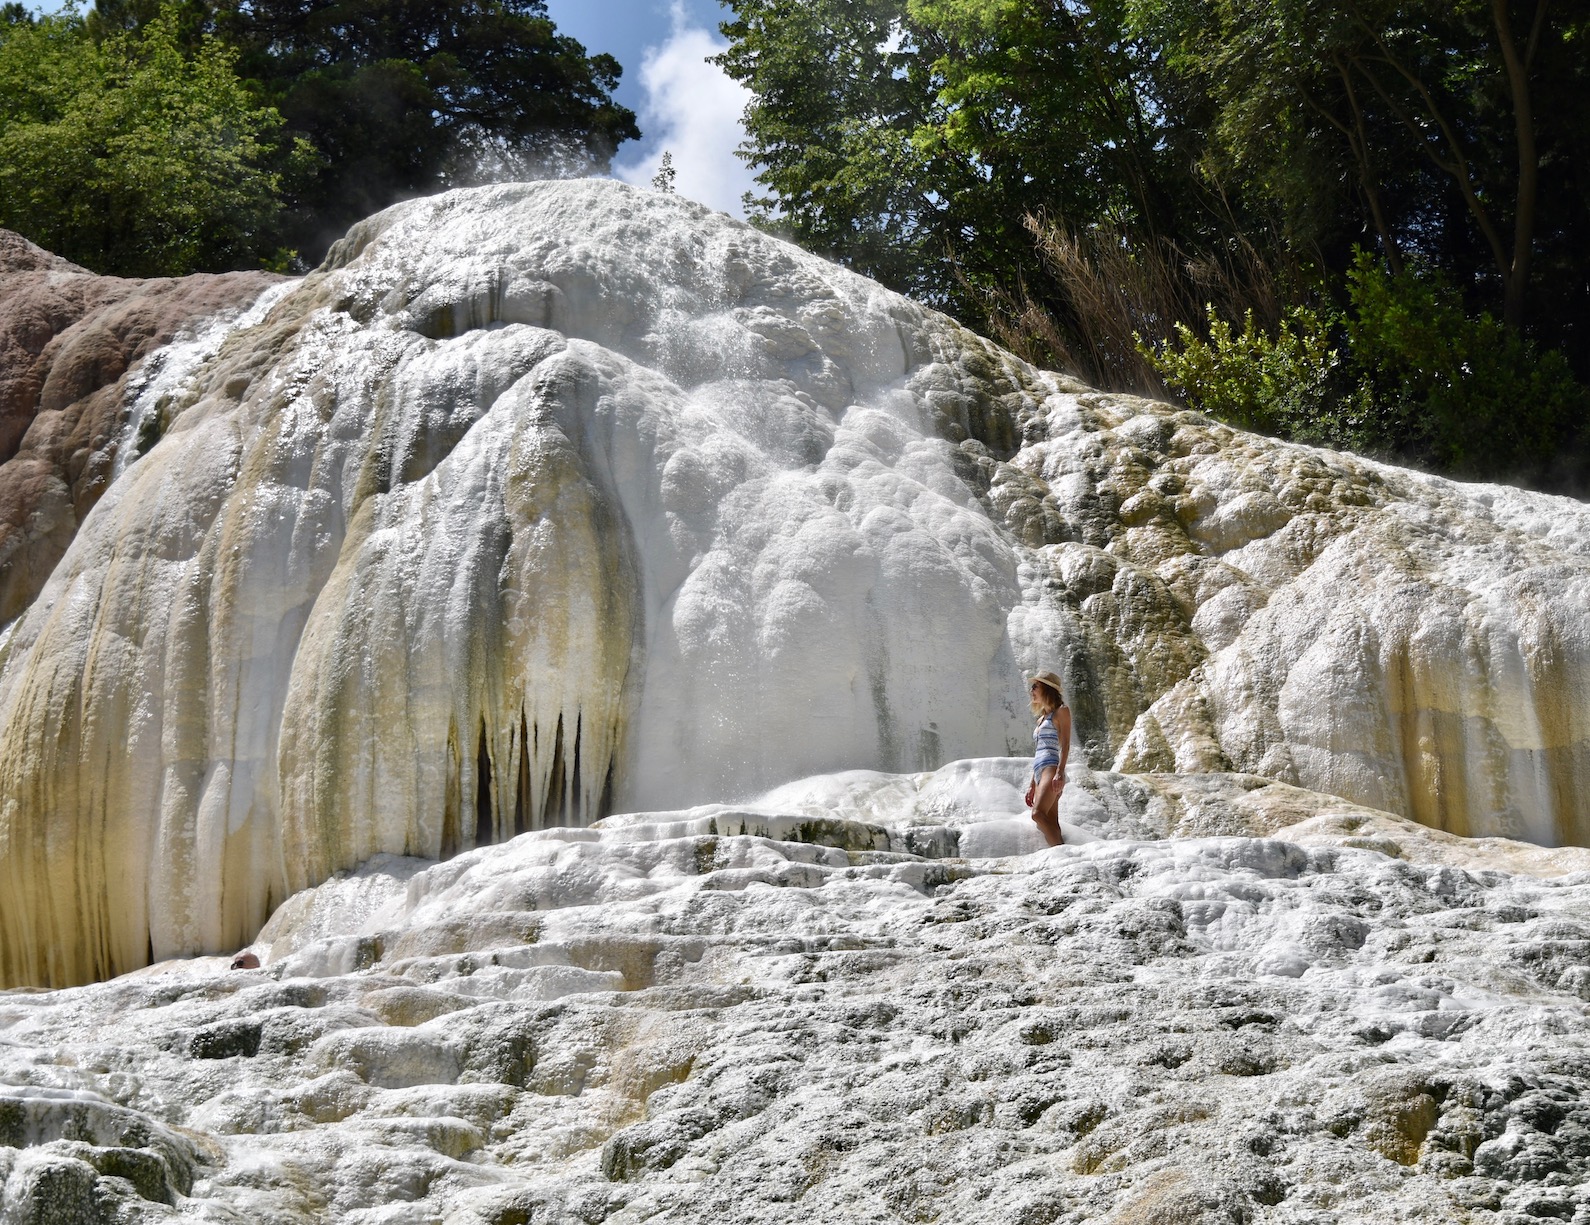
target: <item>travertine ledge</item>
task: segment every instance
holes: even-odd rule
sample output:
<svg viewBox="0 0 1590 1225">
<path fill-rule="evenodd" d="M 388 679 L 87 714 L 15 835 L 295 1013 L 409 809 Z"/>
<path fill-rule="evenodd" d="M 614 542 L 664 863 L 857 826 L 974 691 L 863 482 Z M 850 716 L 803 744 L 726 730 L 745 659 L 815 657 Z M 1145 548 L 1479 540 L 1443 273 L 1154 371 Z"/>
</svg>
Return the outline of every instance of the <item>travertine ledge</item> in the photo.
<svg viewBox="0 0 1590 1225">
<path fill-rule="evenodd" d="M 1065 675 L 1084 761 L 1124 771 L 1251 773 L 1453 831 L 1554 843 L 1590 841 L 1590 512 L 1576 501 L 1446 481 L 1241 433 L 1165 405 L 1100 393 L 1028 366 L 938 314 L 786 244 L 673 197 L 593 180 L 490 187 L 404 203 L 356 227 L 312 277 L 270 291 L 224 335 L 166 350 L 159 369 L 127 382 L 108 483 L 32 602 L 0 631 L 0 983 L 68 984 L 247 941 L 286 896 L 379 853 L 434 857 L 618 810 L 730 801 L 803 775 L 856 767 L 901 771 L 1025 747 L 1021 670 L 1044 663 Z"/>
</svg>

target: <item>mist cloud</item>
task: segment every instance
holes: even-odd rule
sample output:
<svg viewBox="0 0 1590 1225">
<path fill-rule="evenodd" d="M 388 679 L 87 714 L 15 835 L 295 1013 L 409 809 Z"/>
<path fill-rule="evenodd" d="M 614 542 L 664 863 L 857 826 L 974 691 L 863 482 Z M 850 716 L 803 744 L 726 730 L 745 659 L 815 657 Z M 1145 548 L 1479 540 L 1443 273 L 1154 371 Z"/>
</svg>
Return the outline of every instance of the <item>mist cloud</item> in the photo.
<svg viewBox="0 0 1590 1225">
<path fill-rule="evenodd" d="M 712 31 L 689 25 L 682 6 L 676 3 L 672 11 L 673 25 L 668 41 L 647 50 L 640 69 L 640 81 L 647 94 L 640 117 L 652 150 L 636 161 L 615 163 L 614 175 L 628 183 L 647 186 L 658 169 L 663 151 L 670 152 L 676 173 L 675 190 L 681 195 L 739 218 L 745 216 L 740 197 L 755 186 L 751 171 L 733 152 L 746 137 L 740 120 L 751 93 L 706 59 L 726 48 L 727 43 Z"/>
</svg>

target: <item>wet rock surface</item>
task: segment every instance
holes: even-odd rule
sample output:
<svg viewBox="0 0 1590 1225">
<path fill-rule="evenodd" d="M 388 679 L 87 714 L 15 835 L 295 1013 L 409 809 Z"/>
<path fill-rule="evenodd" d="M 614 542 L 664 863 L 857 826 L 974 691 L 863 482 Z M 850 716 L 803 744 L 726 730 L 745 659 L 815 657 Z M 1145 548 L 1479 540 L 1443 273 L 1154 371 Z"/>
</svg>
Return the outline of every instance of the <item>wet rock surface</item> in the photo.
<svg viewBox="0 0 1590 1225">
<path fill-rule="evenodd" d="M 1590 1007 L 1558 968 L 1581 953 L 1590 901 L 1590 852 L 1448 841 L 1388 813 L 1373 818 L 1404 857 L 1358 845 L 1342 801 L 1289 790 L 1292 826 L 1255 830 L 1282 810 L 1254 804 L 1252 779 L 1204 780 L 1204 836 L 1159 840 L 1146 829 L 1186 807 L 1173 780 L 1073 773 L 1062 811 L 1069 846 L 1041 852 L 1017 807 L 1024 762 L 989 760 L 922 776 L 845 775 L 784 788 L 783 802 L 620 817 L 595 829 L 544 830 L 437 865 L 386 856 L 292 900 L 255 945 L 264 968 L 230 972 L 223 957 L 169 964 L 103 984 L 58 992 L 0 992 L 0 1179 L 14 1219 L 399 1222 L 916 1221 L 1200 1223 L 1584 1220 L 1590 1213 Z M 911 844 L 980 846 L 992 855 L 914 855 Z M 830 804 L 826 824 L 801 809 Z"/>
</svg>

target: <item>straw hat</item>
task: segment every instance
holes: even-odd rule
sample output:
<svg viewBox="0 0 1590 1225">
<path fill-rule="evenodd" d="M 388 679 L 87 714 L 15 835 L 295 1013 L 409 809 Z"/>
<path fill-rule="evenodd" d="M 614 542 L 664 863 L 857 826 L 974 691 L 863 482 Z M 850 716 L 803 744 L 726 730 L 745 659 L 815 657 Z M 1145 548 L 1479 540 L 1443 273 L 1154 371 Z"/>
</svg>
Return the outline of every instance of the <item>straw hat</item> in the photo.
<svg viewBox="0 0 1590 1225">
<path fill-rule="evenodd" d="M 1032 683 L 1040 682 L 1051 688 L 1058 695 L 1063 695 L 1063 685 L 1061 680 L 1054 672 L 1047 670 L 1041 670 L 1031 675 L 1028 679 L 1029 689 Z"/>
</svg>

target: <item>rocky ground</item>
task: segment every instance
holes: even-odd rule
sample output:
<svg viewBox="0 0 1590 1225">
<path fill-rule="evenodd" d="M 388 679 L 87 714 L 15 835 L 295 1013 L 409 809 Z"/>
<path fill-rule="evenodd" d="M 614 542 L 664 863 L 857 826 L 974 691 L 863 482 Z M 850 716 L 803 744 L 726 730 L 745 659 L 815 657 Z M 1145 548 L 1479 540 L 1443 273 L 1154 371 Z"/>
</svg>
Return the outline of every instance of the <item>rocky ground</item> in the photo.
<svg viewBox="0 0 1590 1225">
<path fill-rule="evenodd" d="M 1590 851 L 1454 839 L 1395 818 L 1249 776 L 1119 776 L 1074 769 L 1064 808 L 1069 846 L 1040 851 L 1018 812 L 1022 762 L 994 758 L 917 776 L 849 774 L 786 787 L 751 806 L 611 818 L 597 829 L 539 831 L 438 864 L 384 857 L 287 902 L 260 937 L 261 970 L 229 971 L 221 957 L 170 963 L 92 987 L 0 993 L 0 1163 L 5 1221 L 489 1222 L 794 1221 L 1245 1223 L 1590 1220 Z"/>
</svg>

